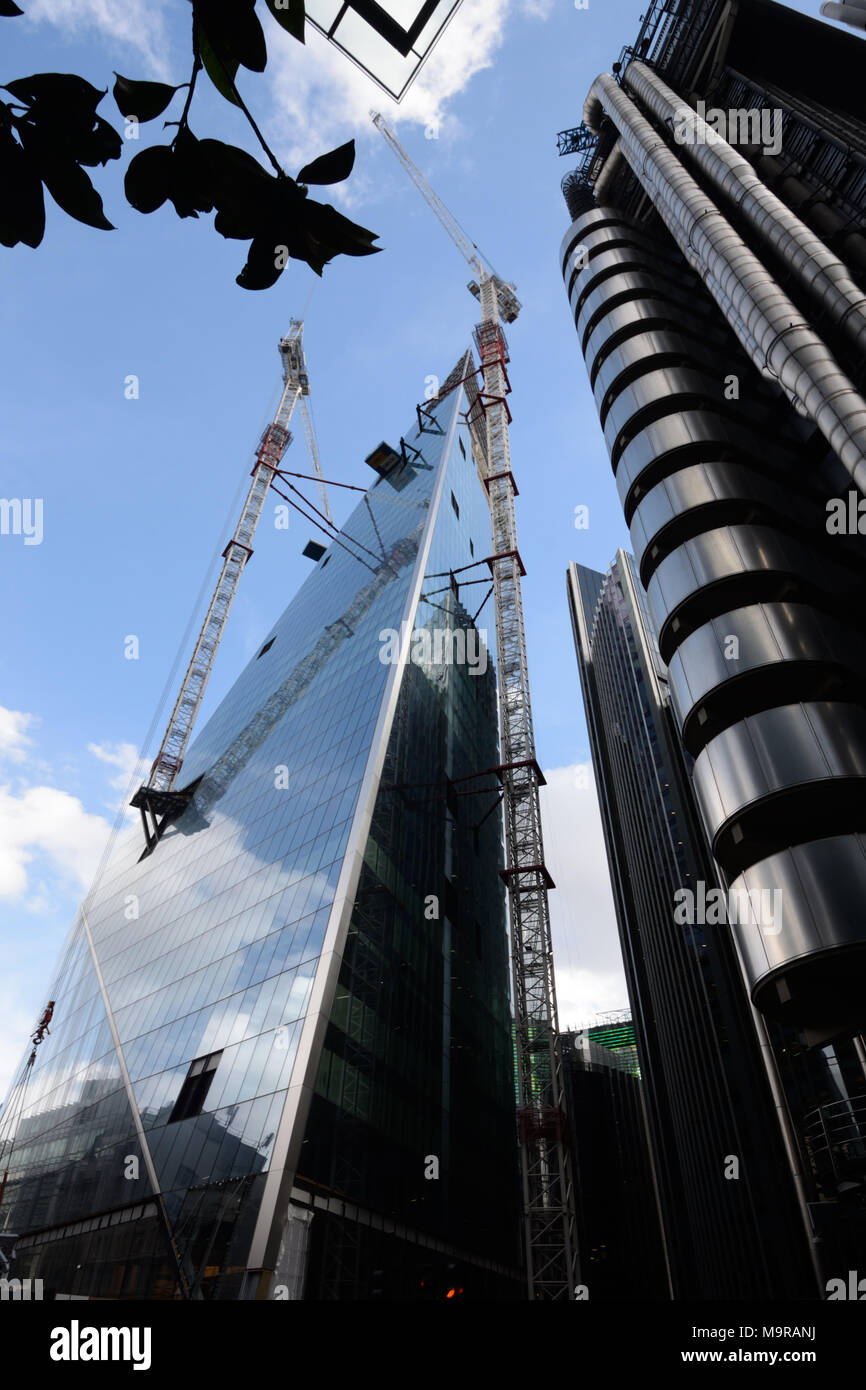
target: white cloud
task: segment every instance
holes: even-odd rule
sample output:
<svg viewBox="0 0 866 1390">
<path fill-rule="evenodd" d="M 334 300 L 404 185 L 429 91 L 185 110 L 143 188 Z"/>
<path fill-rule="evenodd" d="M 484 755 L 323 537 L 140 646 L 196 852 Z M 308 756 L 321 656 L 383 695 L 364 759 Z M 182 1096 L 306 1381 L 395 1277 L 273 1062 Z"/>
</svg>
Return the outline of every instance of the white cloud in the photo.
<svg viewBox="0 0 866 1390">
<path fill-rule="evenodd" d="M 563 1030 L 597 1024 L 599 1014 L 630 1009 L 622 973 L 614 971 L 608 974 L 586 970 L 573 970 L 557 965 L 556 972 L 557 1001 L 560 1024 Z"/>
<path fill-rule="evenodd" d="M 49 911 L 56 894 L 53 878 L 76 890 L 89 885 L 110 829 L 109 821 L 86 811 L 79 799 L 51 785 L 30 785 L 19 776 L 14 787 L 10 780 L 0 786 L 0 899 L 19 900 L 27 913 Z M 0 756 L 13 764 L 27 761 L 31 772 L 35 768 L 44 773 L 44 766 L 32 753 L 33 740 L 24 732 L 39 721 L 31 714 L 0 707 Z M 122 770 L 111 784 L 126 789 L 138 764 L 137 752 L 130 743 L 111 745 L 90 744 L 90 751 L 101 760 Z M 39 865 L 35 881 L 30 867 Z"/>
<path fill-rule="evenodd" d="M 490 67 L 503 41 L 508 20 L 515 16 L 544 21 L 552 12 L 553 0 L 464 0 L 399 106 L 308 23 L 304 46 L 288 36 L 262 8 L 261 18 L 269 46 L 266 81 L 270 86 L 271 106 L 280 113 L 263 122 L 267 133 L 290 172 L 354 134 L 374 135 L 369 116 L 370 107 L 381 110 L 392 123 L 417 123 L 436 133 L 437 138 L 454 134 L 459 126 L 447 107 L 479 71 Z M 165 0 L 31 0 L 26 15 L 31 22 L 50 23 L 71 39 L 95 31 L 111 44 L 134 50 L 152 76 L 177 82 L 176 62 L 187 56 L 168 32 Z M 329 196 L 354 201 L 360 189 L 357 175 L 352 189 L 336 188 Z M 262 105 L 251 91 L 253 107 L 261 113 Z"/>
<path fill-rule="evenodd" d="M 28 756 L 28 750 L 32 744 L 32 740 L 28 738 L 25 731 L 34 723 L 34 716 L 23 712 L 10 710 L 0 706 L 0 754 L 16 762 L 24 762 Z"/>
<path fill-rule="evenodd" d="M 455 132 L 457 122 L 447 114 L 447 106 L 478 72 L 490 66 L 503 41 L 507 18 L 517 11 L 535 18 L 545 18 L 552 8 L 549 0 L 465 0 L 399 106 L 331 44 L 309 26 L 303 51 L 296 42 L 272 33 L 272 26 L 268 26 L 269 62 L 274 99 L 281 116 L 271 121 L 270 130 L 289 171 L 356 133 L 374 134 L 369 115 L 370 108 L 380 110 L 392 124 L 412 122 L 437 131 L 439 137 Z"/>
<path fill-rule="evenodd" d="M 166 59 L 169 42 L 166 30 L 164 8 L 160 0 L 31 0 L 25 13 L 31 21 L 52 23 L 70 37 L 76 38 L 81 34 L 95 29 L 113 42 L 134 49 L 148 66 L 151 75 L 167 79 L 172 75 Z"/>
<path fill-rule="evenodd" d="M 558 1008 L 561 1027 L 590 1024 L 598 1012 L 629 1008 L 601 822 L 591 766 L 581 764 L 545 771 L 547 786 L 540 792 L 546 862 L 557 887 L 550 895 L 551 922 L 556 970 Z"/>
<path fill-rule="evenodd" d="M 46 861 L 53 872 L 80 888 L 89 886 L 111 827 L 103 817 L 89 814 L 78 799 L 56 788 L 45 786 L 30 787 L 16 794 L 8 785 L 0 787 L 0 898 L 15 899 L 23 897 L 29 890 L 29 866 L 35 861 Z M 40 885 L 40 895 L 44 897 L 44 885 Z"/>
<path fill-rule="evenodd" d="M 110 784 L 115 789 L 125 792 L 135 783 L 137 784 L 145 780 L 146 763 L 140 757 L 134 745 L 127 742 L 120 742 L 113 745 L 92 743 L 88 744 L 88 751 L 102 762 L 120 769 L 118 775 L 112 778 Z"/>
</svg>

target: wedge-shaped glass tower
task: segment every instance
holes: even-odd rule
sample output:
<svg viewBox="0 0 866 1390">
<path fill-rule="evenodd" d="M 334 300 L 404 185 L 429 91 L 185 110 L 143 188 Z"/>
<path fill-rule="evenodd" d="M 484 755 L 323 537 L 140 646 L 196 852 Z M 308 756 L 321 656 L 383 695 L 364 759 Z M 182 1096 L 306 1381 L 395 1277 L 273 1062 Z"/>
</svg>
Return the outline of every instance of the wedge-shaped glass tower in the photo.
<svg viewBox="0 0 866 1390">
<path fill-rule="evenodd" d="M 499 799 L 494 620 L 488 593 L 489 514 L 465 419 L 468 354 L 396 449 L 383 446 L 369 456 L 380 475 L 192 745 L 178 785 L 197 787 L 190 805 L 146 856 L 139 832 L 121 841 L 76 920 L 50 989 L 55 1014 L 22 1093 L 9 1097 L 3 1167 L 14 1139 L 0 1229 L 17 1235 L 13 1274 L 42 1278 L 47 1291 L 80 1297 L 389 1299 L 517 1295 L 518 1204 L 513 1075 Z"/>
</svg>

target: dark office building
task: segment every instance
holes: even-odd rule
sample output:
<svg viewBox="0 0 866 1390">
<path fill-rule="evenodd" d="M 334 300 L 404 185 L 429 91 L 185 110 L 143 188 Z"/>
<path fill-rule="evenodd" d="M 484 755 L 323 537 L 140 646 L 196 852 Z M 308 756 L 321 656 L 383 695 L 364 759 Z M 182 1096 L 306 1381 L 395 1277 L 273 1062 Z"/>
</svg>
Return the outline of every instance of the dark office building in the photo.
<svg viewBox="0 0 866 1390">
<path fill-rule="evenodd" d="M 633 559 L 620 550 L 607 576 L 577 565 L 569 567 L 568 588 L 592 756 L 639 1057 L 674 1297 L 685 1298 L 791 1297 L 813 1292 L 794 1188 L 784 1180 L 785 1158 L 728 927 L 676 921 L 676 894 L 682 890 L 704 895 L 718 884 L 696 810 L 687 763 L 671 709 L 667 673 L 659 654 Z M 738 1159 L 739 1177 L 726 1176 L 729 1155 Z"/>
<path fill-rule="evenodd" d="M 825 1261 L 856 1225 L 863 1192 L 863 1043 L 866 1015 L 866 407 L 863 395 L 866 336 L 866 105 L 863 39 L 765 0 L 653 0 L 634 44 L 591 86 L 579 128 L 560 134 L 560 152 L 580 156 L 563 185 L 572 223 L 560 249 L 563 277 L 669 684 L 673 719 L 688 759 L 699 814 L 722 887 L 739 900 L 782 902 L 778 923 L 743 916 L 731 926 L 745 987 L 769 1029 L 797 1137 L 799 1167 Z M 805 1130 L 839 1121 L 818 1158 Z M 833 1237 L 822 1228 L 833 1206 L 843 1216 Z M 849 1161 L 858 1174 L 849 1180 L 839 1175 Z"/>
<path fill-rule="evenodd" d="M 643 1098 L 634 1031 L 628 1017 L 562 1036 L 563 1069 L 575 1171 L 578 1178 L 576 1193 L 581 1279 L 590 1302 L 652 1301 L 669 1299 L 670 1293 L 657 1194 L 646 1130 Z"/>
<path fill-rule="evenodd" d="M 11 1098 L 4 1154 L 14 1139 L 1 1227 L 17 1235 L 15 1275 L 40 1278 L 60 1295 L 107 1298 L 443 1299 L 458 1284 L 464 1298 L 520 1297 L 519 1202 L 506 925 L 497 781 L 476 776 L 498 762 L 496 675 L 474 587 L 467 592 L 452 573 L 488 552 L 489 512 L 465 420 L 468 355 L 396 449 L 382 444 L 367 460 L 380 475 L 194 742 L 183 767 L 193 801 L 146 856 L 140 830 L 123 838 L 78 916 L 49 992 L 55 1014 L 26 1085 Z M 458 794 L 470 776 L 476 795 Z"/>
</svg>

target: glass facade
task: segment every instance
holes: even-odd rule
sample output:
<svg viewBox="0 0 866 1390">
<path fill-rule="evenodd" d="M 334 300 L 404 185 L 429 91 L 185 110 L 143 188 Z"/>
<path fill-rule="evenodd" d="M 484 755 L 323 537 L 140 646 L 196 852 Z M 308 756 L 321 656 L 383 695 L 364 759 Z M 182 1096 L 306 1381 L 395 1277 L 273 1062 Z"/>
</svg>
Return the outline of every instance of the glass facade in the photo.
<svg viewBox="0 0 866 1390">
<path fill-rule="evenodd" d="M 486 553 L 489 519 L 465 424 L 466 399 L 460 386 L 433 403 L 395 471 L 374 484 L 194 742 L 179 782 L 197 788 L 189 807 L 145 857 L 140 831 L 122 839 L 80 912 L 49 993 L 56 1003 L 50 1035 L 40 1047 L 20 1105 L 2 1217 L 2 1229 L 18 1233 L 15 1274 L 32 1274 L 60 1293 L 102 1297 L 288 1297 L 366 1297 L 374 1294 L 372 1273 L 341 1283 L 306 1280 L 331 1215 L 314 1215 L 287 1288 L 273 1283 L 277 1252 L 295 1248 L 291 1206 L 315 1190 L 364 1210 L 368 1230 L 402 1222 L 398 1244 L 422 1241 L 477 1257 L 509 1281 L 517 1229 L 507 952 L 500 831 L 495 792 L 461 798 L 451 780 L 497 764 L 495 663 L 472 617 L 486 590 L 457 584 L 449 574 Z M 408 640 L 419 627 L 432 633 L 427 644 Z"/>
<path fill-rule="evenodd" d="M 305 15 L 311 23 L 395 100 L 400 101 L 462 0 L 375 0 L 306 0 Z"/>
</svg>

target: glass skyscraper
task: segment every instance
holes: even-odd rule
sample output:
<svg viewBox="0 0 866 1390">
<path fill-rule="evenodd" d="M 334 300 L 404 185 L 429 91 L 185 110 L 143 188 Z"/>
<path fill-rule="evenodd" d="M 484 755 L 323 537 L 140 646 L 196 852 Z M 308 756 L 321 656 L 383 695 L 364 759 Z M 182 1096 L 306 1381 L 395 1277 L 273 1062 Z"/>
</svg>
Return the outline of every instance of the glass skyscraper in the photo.
<svg viewBox="0 0 866 1390">
<path fill-rule="evenodd" d="M 485 587 L 465 585 L 489 552 L 489 514 L 465 418 L 468 353 L 396 449 L 381 445 L 368 460 L 379 476 L 192 745 L 180 781 L 196 793 L 149 854 L 138 831 L 121 839 L 77 917 L 50 988 L 55 1014 L 28 1081 L 3 1152 L 14 1142 L 0 1228 L 17 1236 L 14 1275 L 38 1277 L 57 1295 L 104 1298 L 433 1298 L 457 1280 L 466 1296 L 509 1297 L 519 1290 L 516 1131 L 499 792 L 497 714 L 492 604 L 481 605 Z"/>
</svg>

